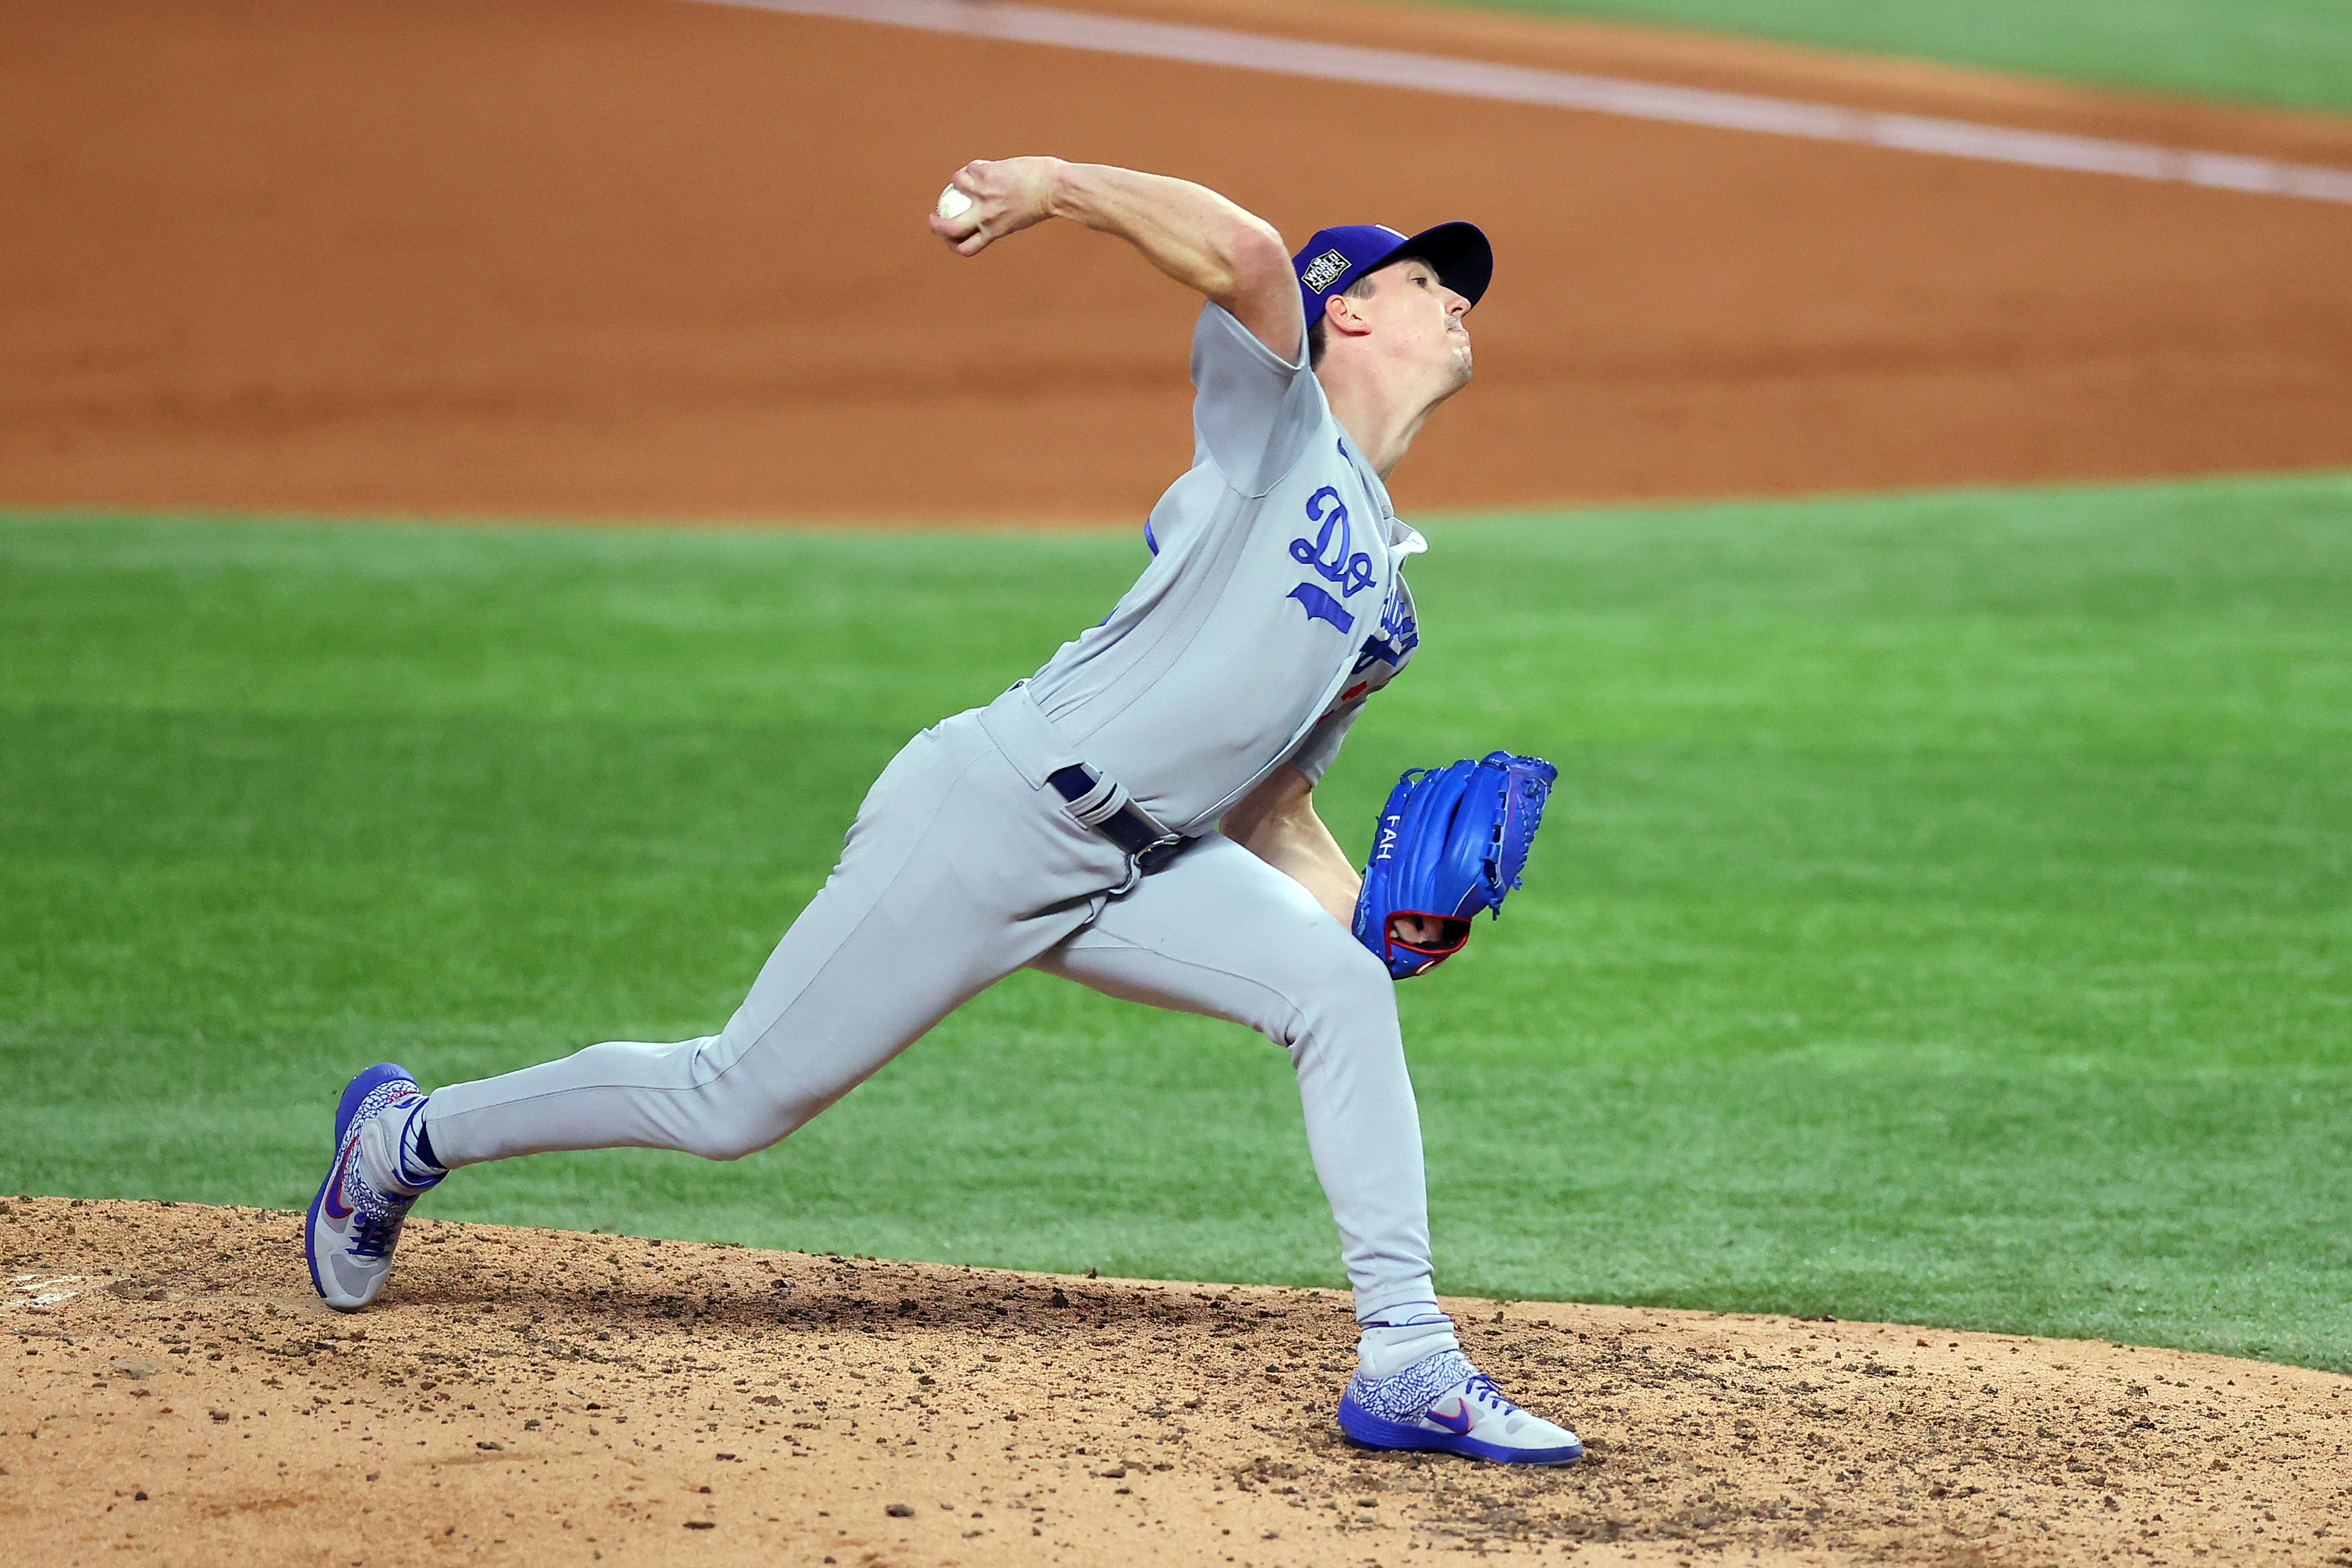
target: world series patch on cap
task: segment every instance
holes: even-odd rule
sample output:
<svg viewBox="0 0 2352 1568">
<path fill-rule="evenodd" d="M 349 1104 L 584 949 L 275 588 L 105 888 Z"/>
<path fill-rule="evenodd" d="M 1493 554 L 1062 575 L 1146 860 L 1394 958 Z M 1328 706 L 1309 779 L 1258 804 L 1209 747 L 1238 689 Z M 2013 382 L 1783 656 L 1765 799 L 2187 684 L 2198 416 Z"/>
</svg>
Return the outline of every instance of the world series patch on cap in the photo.
<svg viewBox="0 0 2352 1568">
<path fill-rule="evenodd" d="M 1318 230 L 1294 258 L 1306 319 L 1310 323 L 1321 318 L 1327 298 L 1353 286 L 1357 279 L 1399 260 L 1416 257 L 1431 264 L 1446 287 L 1476 305 L 1491 281 L 1494 259 L 1489 241 L 1475 225 L 1458 221 L 1442 224 L 1411 236 L 1381 225 L 1343 225 Z"/>
</svg>

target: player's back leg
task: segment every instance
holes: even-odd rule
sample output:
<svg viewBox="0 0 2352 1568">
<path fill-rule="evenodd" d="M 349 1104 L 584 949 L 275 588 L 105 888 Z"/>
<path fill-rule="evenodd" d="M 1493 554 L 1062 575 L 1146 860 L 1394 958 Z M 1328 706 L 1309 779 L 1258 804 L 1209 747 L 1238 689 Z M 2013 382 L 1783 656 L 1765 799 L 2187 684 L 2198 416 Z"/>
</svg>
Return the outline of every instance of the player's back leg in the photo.
<svg viewBox="0 0 2352 1568">
<path fill-rule="evenodd" d="M 869 790 L 834 873 L 785 934 L 722 1032 L 667 1046 L 609 1041 L 537 1067 L 435 1092 L 425 1113 L 436 1152 L 450 1166 L 546 1150 L 630 1145 L 678 1149 L 717 1158 L 739 1157 L 785 1137 L 869 1076 L 955 1007 L 1063 936 L 1087 917 L 1086 895 L 1122 879 L 1124 857 L 1022 780 L 968 716 L 959 716 L 912 741 Z"/>
<path fill-rule="evenodd" d="M 549 1150 L 647 1145 L 731 1159 L 772 1145 L 836 1102 L 964 1000 L 1066 935 L 1087 917 L 1093 896 L 1124 880 L 1128 862 L 1116 846 L 1069 817 L 1058 794 L 1026 784 L 970 717 L 961 715 L 912 741 L 869 791 L 835 872 L 779 944 L 721 1033 L 674 1043 L 604 1042 L 549 1062 L 373 1107 L 367 1139 L 340 1133 L 333 1183 L 352 1179 L 406 1199 L 448 1167 Z M 305 1233 L 314 1278 L 367 1277 L 365 1291 L 320 1289 L 335 1305 L 362 1306 L 382 1286 L 397 1226 L 361 1229 L 312 1224 Z M 405 1172 L 376 1150 L 405 1150 Z"/>
</svg>

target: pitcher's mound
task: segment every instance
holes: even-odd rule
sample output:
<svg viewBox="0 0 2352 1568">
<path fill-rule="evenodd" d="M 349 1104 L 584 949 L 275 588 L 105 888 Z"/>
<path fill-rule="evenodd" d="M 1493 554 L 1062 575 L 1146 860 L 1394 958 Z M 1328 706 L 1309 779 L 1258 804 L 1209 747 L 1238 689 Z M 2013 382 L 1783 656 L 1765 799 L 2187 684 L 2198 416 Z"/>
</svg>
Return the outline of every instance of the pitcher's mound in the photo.
<svg viewBox="0 0 2352 1568">
<path fill-rule="evenodd" d="M 2173 1352 L 1843 1322 L 1548 1304 L 1450 1301 L 1472 1354 L 1522 1403 L 1580 1429 L 1591 1452 L 1578 1467 L 1527 1470 L 1351 1449 L 1331 1416 L 1352 1361 L 1352 1322 L 1338 1292 L 1056 1277 L 430 1221 L 411 1224 L 385 1301 L 353 1318 L 321 1309 L 304 1275 L 296 1214 L 43 1197 L 0 1204 L 12 1377 L 0 1385 L 0 1507 L 15 1560 L 60 1563 L 119 1552 L 168 1563 L 640 1563 L 1402 1564 L 1421 1552 L 1507 1552 L 1551 1562 L 2083 1563 L 2108 1561 L 2352 1563 L 2347 1480 L 2352 1378 Z"/>
</svg>

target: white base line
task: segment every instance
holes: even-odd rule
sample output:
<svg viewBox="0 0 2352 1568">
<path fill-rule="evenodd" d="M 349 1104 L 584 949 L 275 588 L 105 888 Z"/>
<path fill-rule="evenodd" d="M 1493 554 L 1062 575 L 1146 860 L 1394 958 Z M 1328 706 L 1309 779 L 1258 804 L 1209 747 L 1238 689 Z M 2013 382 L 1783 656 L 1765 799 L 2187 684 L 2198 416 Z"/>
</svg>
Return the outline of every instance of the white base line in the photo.
<svg viewBox="0 0 2352 1568">
<path fill-rule="evenodd" d="M 719 4 L 984 37 L 1589 111 L 1623 117 L 1868 145 L 1968 159 L 2352 204 L 2352 170 L 2048 132 L 1338 44 L 1327 44 L 1072 11 L 1002 0 L 710 0 Z"/>
</svg>

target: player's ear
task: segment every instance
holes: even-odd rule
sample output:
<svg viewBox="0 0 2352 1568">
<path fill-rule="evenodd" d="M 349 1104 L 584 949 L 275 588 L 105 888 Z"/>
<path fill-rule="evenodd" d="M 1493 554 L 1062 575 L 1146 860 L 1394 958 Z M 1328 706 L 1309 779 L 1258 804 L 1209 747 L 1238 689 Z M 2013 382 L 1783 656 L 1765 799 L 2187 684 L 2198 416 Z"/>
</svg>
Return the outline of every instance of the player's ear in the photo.
<svg viewBox="0 0 2352 1568">
<path fill-rule="evenodd" d="M 1325 302 L 1327 340 L 1332 335 L 1353 337 L 1366 335 L 1372 328 L 1360 299 L 1346 293 L 1328 297 Z"/>
</svg>

